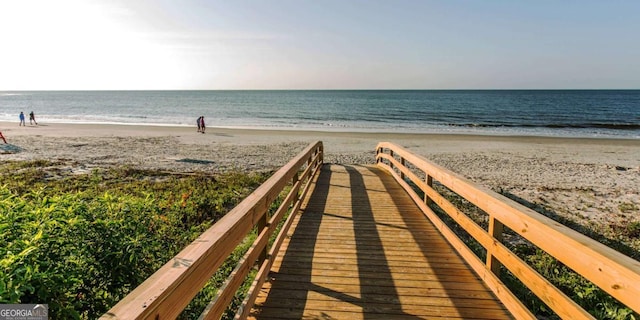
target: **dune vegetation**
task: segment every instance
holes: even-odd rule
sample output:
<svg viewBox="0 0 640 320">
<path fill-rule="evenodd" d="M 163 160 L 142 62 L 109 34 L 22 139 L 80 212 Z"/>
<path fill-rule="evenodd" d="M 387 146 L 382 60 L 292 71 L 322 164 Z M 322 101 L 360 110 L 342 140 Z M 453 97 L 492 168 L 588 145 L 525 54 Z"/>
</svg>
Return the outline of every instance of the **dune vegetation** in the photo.
<svg viewBox="0 0 640 320">
<path fill-rule="evenodd" d="M 50 161 L 25 161 L 0 163 L 0 291 L 0 303 L 45 303 L 49 305 L 51 319 L 93 319 L 100 316 L 232 208 L 265 180 L 269 174 L 264 172 L 245 173 L 233 172 L 213 175 L 207 174 L 141 170 L 126 167 L 89 170 L 78 172 Z M 200 294 L 201 300 L 212 296 L 216 289 Z M 188 309 L 184 317 L 190 318 Z"/>
</svg>

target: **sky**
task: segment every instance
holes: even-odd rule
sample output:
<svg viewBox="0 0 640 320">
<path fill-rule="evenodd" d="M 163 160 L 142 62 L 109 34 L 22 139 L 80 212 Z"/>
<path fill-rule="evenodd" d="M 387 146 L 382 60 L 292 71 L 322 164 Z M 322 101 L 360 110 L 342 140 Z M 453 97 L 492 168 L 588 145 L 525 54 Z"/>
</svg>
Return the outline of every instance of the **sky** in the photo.
<svg viewBox="0 0 640 320">
<path fill-rule="evenodd" d="M 224 0 L 0 0 L 0 90 L 211 90 L 264 89 L 640 89 L 640 1 L 542 0 L 520 1 L 338 0 Z"/>
</svg>

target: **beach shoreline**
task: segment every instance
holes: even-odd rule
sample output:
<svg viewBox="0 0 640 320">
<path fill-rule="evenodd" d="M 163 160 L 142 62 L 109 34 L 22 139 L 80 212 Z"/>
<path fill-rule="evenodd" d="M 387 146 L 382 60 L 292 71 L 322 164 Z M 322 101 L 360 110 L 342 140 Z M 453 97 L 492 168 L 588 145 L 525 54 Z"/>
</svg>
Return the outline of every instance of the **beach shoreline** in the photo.
<svg viewBox="0 0 640 320">
<path fill-rule="evenodd" d="M 324 143 L 326 163 L 373 164 L 375 160 L 375 148 L 378 142 L 387 141 L 395 143 L 459 174 L 476 183 L 545 208 L 554 214 L 580 224 L 596 227 L 619 226 L 640 221 L 640 139 L 584 138 L 447 134 L 380 133 L 289 130 L 234 129 L 209 127 L 205 134 L 197 133 L 195 127 L 176 127 L 93 124 L 42 124 L 35 126 L 18 127 L 17 123 L 0 123 L 0 128 L 13 150 L 0 149 L 2 161 L 47 160 L 58 163 L 60 168 L 71 173 L 84 173 L 96 168 L 125 165 L 138 168 L 188 172 L 214 173 L 231 170 L 250 171 L 264 171 L 277 170 L 310 143 L 320 140 Z"/>
<path fill-rule="evenodd" d="M 133 151 L 133 145 L 126 148 L 126 140 L 139 140 L 158 145 L 158 152 L 169 152 L 167 145 L 202 146 L 203 151 L 216 146 L 227 146 L 289 144 L 302 145 L 317 141 L 323 141 L 328 155 L 359 155 L 354 160 L 369 164 L 373 159 L 364 159 L 359 157 L 363 152 L 372 154 L 377 143 L 383 141 L 394 142 L 423 156 L 446 153 L 463 153 L 489 151 L 530 153 L 534 150 L 540 150 L 547 146 L 554 149 L 561 158 L 563 153 L 557 148 L 565 148 L 567 160 L 581 159 L 589 162 L 604 163 L 619 166 L 632 167 L 640 165 L 640 139 L 601 137 L 588 138 L 579 137 L 522 136 L 449 133 L 407 133 L 326 131 L 304 130 L 244 129 L 209 127 L 205 134 L 197 133 L 195 127 L 144 125 L 104 124 L 63 124 L 59 123 L 19 126 L 15 123 L 0 122 L 0 129 L 4 134 L 9 144 L 18 146 L 22 151 L 5 156 L 6 158 L 27 159 L 35 157 L 55 157 L 57 153 L 66 154 L 65 149 L 69 149 L 78 157 L 82 157 L 84 152 L 68 148 L 70 143 L 78 149 L 78 141 L 83 139 L 92 140 L 108 139 L 102 147 L 117 153 L 127 153 Z M 208 157 L 207 153 L 197 152 L 197 156 Z M 611 153 L 619 156 L 614 159 L 610 158 Z M 144 156 L 134 152 L 132 156 Z M 181 148 L 175 147 L 177 153 Z"/>
<path fill-rule="evenodd" d="M 207 133 L 221 137 L 230 136 L 243 139 L 236 141 L 241 143 L 254 140 L 261 141 L 258 137 L 263 136 L 275 137 L 289 141 L 293 137 L 305 137 L 372 138 L 379 140 L 383 137 L 400 140 L 434 138 L 438 140 L 469 140 L 486 141 L 490 140 L 511 141 L 517 140 L 527 142 L 576 142 L 580 143 L 591 142 L 602 142 L 608 144 L 622 144 L 632 146 L 640 145 L 640 140 L 632 137 L 592 136 L 594 137 L 537 135 L 523 135 L 465 132 L 441 132 L 437 133 L 427 132 L 389 132 L 367 131 L 331 130 L 322 130 L 311 128 L 273 128 L 207 127 Z M 114 124 L 102 123 L 96 124 L 74 123 L 49 123 L 19 127 L 17 123 L 0 121 L 0 131 L 10 133 L 15 136 L 30 136 L 39 135 L 53 137 L 86 136 L 90 137 L 107 136 L 180 136 L 184 134 L 197 133 L 194 126 L 190 126 L 147 124 Z M 207 143 L 206 139 L 201 141 Z"/>
</svg>

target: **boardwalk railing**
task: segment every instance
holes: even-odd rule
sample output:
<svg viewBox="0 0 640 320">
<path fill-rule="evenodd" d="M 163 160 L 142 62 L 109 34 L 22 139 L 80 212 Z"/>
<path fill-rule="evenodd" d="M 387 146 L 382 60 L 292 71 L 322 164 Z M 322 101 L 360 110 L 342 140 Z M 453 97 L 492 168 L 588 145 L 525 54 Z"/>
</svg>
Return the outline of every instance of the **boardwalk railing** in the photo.
<svg viewBox="0 0 640 320">
<path fill-rule="evenodd" d="M 636 312 L 640 312 L 640 263 L 559 223 L 490 190 L 481 187 L 444 168 L 430 162 L 392 143 L 382 142 L 376 147 L 376 161 L 378 165 L 388 170 L 411 196 L 425 214 L 517 319 L 536 318 L 499 278 L 501 266 L 507 269 L 559 316 L 568 319 L 589 319 L 593 317 L 505 246 L 503 242 L 503 235 L 506 227 L 516 233 L 599 287 Z M 488 229 L 483 228 L 434 189 L 434 180 L 484 211 L 488 216 Z M 482 261 L 440 218 L 431 208 L 435 204 L 481 245 L 486 251 L 486 260 Z M 424 199 L 414 190 L 418 187 L 424 194 Z"/>
<path fill-rule="evenodd" d="M 259 265 L 259 270 L 251 288 L 260 288 L 263 283 L 273 261 L 269 258 L 275 256 L 295 214 L 290 214 L 272 245 L 268 246 L 269 239 L 287 212 L 296 212 L 310 185 L 310 181 L 323 162 L 323 146 L 321 142 L 311 144 L 270 178 L 237 206 L 157 271 L 104 315 L 100 319 L 172 319 L 178 316 L 233 251 L 255 227 L 258 231 L 258 236 L 219 291 L 217 295 L 201 316 L 202 319 L 219 319 L 257 261 Z M 290 190 L 273 215 L 269 217 L 269 209 L 276 199 L 281 199 L 281 194 L 289 185 Z M 258 291 L 249 294 L 243 305 L 248 305 Z M 248 308 L 241 307 L 239 312 L 246 312 Z"/>
</svg>

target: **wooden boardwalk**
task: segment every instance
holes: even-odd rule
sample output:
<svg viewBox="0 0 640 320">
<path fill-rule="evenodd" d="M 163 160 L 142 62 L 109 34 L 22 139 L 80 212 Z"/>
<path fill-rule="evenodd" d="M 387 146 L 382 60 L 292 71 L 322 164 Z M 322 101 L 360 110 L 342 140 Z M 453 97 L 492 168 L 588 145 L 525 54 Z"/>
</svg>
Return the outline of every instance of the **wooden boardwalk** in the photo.
<svg viewBox="0 0 640 320">
<path fill-rule="evenodd" d="M 498 319 L 511 318 L 503 306 L 469 268 L 412 201 L 406 193 L 388 173 L 374 166 L 324 165 L 289 233 L 251 312 L 250 318 L 269 319 L 413 319 L 431 318 L 452 319 Z"/>
</svg>

